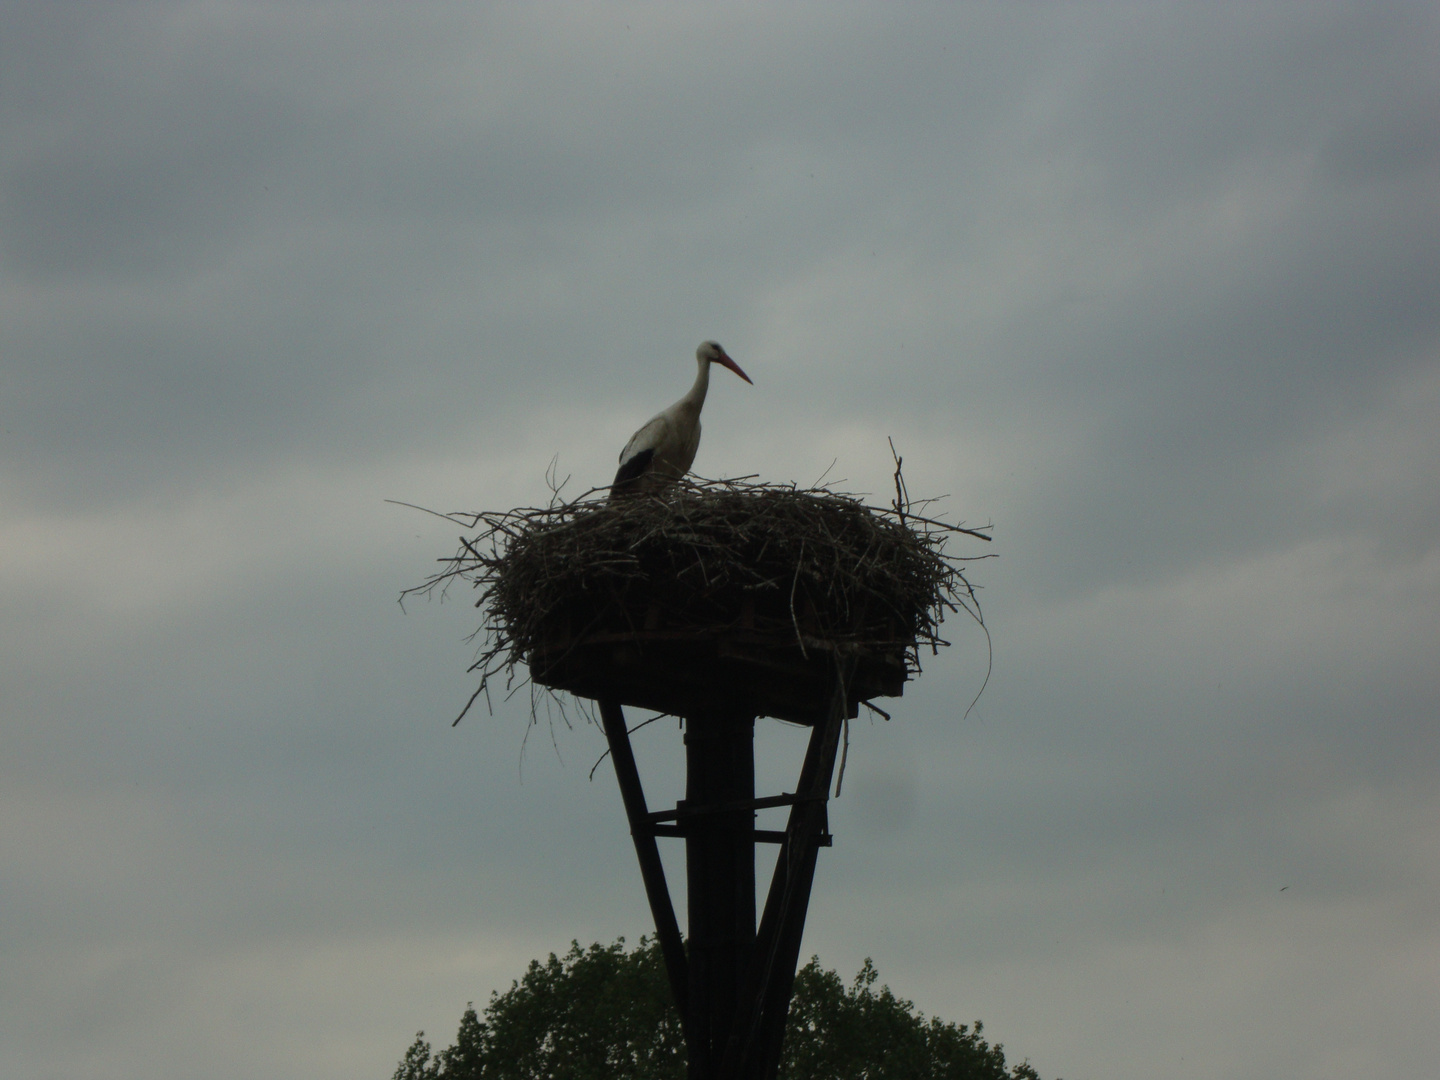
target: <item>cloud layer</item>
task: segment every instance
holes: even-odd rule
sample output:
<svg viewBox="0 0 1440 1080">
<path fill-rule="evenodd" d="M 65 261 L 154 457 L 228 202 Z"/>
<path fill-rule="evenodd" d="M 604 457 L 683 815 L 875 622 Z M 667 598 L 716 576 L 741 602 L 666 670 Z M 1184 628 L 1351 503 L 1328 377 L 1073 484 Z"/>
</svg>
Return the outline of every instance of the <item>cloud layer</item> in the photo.
<svg viewBox="0 0 1440 1080">
<path fill-rule="evenodd" d="M 0 1073 L 73 1079 L 388 1075 L 417 1027 L 444 1043 L 464 1006 L 514 978 L 533 955 L 649 928 L 621 811 L 593 726 L 527 725 L 525 695 L 452 729 L 476 614 L 465 601 L 400 610 L 393 599 L 450 549 L 455 530 L 383 499 L 454 509 L 511 506 L 541 499 L 551 459 L 576 491 L 607 481 L 628 431 L 685 389 L 695 343 L 717 337 L 757 381 L 713 386 L 698 470 L 887 491 L 894 435 L 913 492 L 946 493 L 952 516 L 995 524 L 999 560 L 980 564 L 995 674 L 967 719 L 986 662 L 983 638 L 964 625 L 884 722 L 858 723 L 804 947 L 845 972 L 870 955 L 896 991 L 946 1019 L 974 1019 L 1049 1077 L 1422 1075 L 1440 1053 L 1428 1017 L 1440 970 L 1436 641 L 1440 641 L 1440 210 L 1440 23 L 1430 5 L 949 7 L 122 4 L 103 8 L 21 2 L 0 15 L 0 874 Z M 639 742 L 655 802 L 677 795 L 679 740 L 662 722 Z M 799 743 L 779 726 L 762 731 L 762 785 L 788 784 Z"/>
</svg>

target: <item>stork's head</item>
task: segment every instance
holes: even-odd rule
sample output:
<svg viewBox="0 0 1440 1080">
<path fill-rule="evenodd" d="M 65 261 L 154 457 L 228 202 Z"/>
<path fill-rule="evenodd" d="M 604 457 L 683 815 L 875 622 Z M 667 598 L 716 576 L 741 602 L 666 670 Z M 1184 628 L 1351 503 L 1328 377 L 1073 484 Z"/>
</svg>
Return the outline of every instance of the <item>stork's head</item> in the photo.
<svg viewBox="0 0 1440 1080">
<path fill-rule="evenodd" d="M 749 383 L 753 385 L 752 381 L 719 344 L 713 341 L 705 341 L 697 349 L 697 360 L 703 363 L 715 363 L 727 368 Z"/>
</svg>

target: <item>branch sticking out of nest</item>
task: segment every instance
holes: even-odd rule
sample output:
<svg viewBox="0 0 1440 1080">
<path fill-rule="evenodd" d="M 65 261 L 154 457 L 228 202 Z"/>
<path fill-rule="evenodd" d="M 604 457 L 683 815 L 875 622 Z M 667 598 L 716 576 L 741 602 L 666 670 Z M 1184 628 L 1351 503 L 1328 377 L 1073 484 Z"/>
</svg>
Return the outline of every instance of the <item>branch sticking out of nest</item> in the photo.
<svg viewBox="0 0 1440 1080">
<path fill-rule="evenodd" d="M 516 669 L 562 644 L 664 626 L 674 636 L 743 632 L 749 639 L 781 648 L 842 649 L 892 658 L 908 674 L 919 673 L 921 652 L 950 644 L 939 634 L 946 614 L 964 612 L 984 628 L 982 612 L 964 564 L 993 555 L 959 556 L 946 551 L 948 541 L 964 536 L 989 542 L 989 534 L 942 521 L 929 512 L 934 500 L 911 503 L 896 458 L 896 502 L 882 509 L 834 489 L 759 482 L 752 477 L 724 481 L 685 479 L 658 494 L 608 502 L 601 488 L 566 502 L 556 493 L 549 507 L 441 516 L 474 531 L 438 572 L 400 597 L 442 595 L 459 580 L 474 587 L 484 613 L 474 665 L 480 684 L 456 721 L 503 676 L 506 695 L 518 689 Z"/>
</svg>

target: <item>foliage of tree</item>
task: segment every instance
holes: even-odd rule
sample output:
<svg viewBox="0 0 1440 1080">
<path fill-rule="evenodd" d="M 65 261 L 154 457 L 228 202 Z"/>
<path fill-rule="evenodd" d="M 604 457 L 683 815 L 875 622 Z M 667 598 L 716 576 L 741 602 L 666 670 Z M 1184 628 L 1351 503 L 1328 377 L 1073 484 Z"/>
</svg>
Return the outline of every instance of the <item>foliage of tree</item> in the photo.
<svg viewBox="0 0 1440 1080">
<path fill-rule="evenodd" d="M 781 1080 L 1041 1080 L 1027 1061 L 1007 1069 L 1002 1044 L 991 1045 L 982 1038 L 983 1024 L 977 1020 L 972 1027 L 924 1017 L 909 1000 L 898 998 L 883 983 L 877 992 L 874 988 L 879 974 L 868 957 L 848 988 L 834 971 L 825 970 L 814 956 L 797 974 L 779 1073 Z"/>
<path fill-rule="evenodd" d="M 644 939 L 628 953 L 622 939 L 607 947 L 597 943 L 584 950 L 575 942 L 563 958 L 552 953 L 546 962 L 532 961 L 525 975 L 504 993 L 493 993 L 481 1019 L 472 1005 L 464 1012 L 455 1044 L 434 1054 L 420 1031 L 394 1073 L 397 1080 L 685 1080 L 685 1055 L 679 1020 L 672 1006 L 658 941 Z M 814 957 L 797 973 L 779 1080 L 1040 1080 L 1036 1071 L 1023 1061 L 1007 1070 L 1002 1046 L 982 1039 L 983 1024 L 958 1025 L 925 1016 L 885 986 L 875 989 L 879 974 L 869 959 L 848 986 Z"/>
</svg>

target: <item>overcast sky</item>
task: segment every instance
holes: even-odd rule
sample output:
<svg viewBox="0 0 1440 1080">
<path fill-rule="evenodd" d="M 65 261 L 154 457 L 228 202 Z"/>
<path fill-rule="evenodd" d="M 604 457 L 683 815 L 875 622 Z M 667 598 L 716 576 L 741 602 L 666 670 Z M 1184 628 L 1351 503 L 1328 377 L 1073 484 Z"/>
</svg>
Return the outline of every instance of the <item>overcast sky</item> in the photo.
<svg viewBox="0 0 1440 1080">
<path fill-rule="evenodd" d="M 50 1080 L 352 1080 L 388 1077 L 417 1029 L 448 1045 L 462 1012 L 551 950 L 648 931 L 647 909 L 612 774 L 593 725 L 527 731 L 528 697 L 449 725 L 471 688 L 470 599 L 398 608 L 395 597 L 454 549 L 458 529 L 384 501 L 495 510 L 542 501 L 551 459 L 576 491 L 607 481 L 628 432 L 689 387 L 697 343 L 717 338 L 755 380 L 714 379 L 697 471 L 808 483 L 822 475 L 884 498 L 894 435 L 913 494 L 946 494 L 951 519 L 994 526 L 996 559 L 975 570 L 994 642 L 994 677 L 967 718 L 985 668 L 984 638 L 964 623 L 883 722 L 857 722 L 831 850 L 822 851 L 804 949 L 848 976 L 870 955 L 887 983 L 930 1015 L 973 1021 L 1051 1080 L 1430 1077 L 1440 1056 L 1440 361 L 1440 17 L 1434 4 L 944 5 L 57 3 L 0 4 L 0 1075 Z M 636 736 L 655 804 L 678 794 L 680 737 L 669 721 Z M 761 788 L 792 785 L 800 747 L 793 729 L 761 722 Z"/>
</svg>

